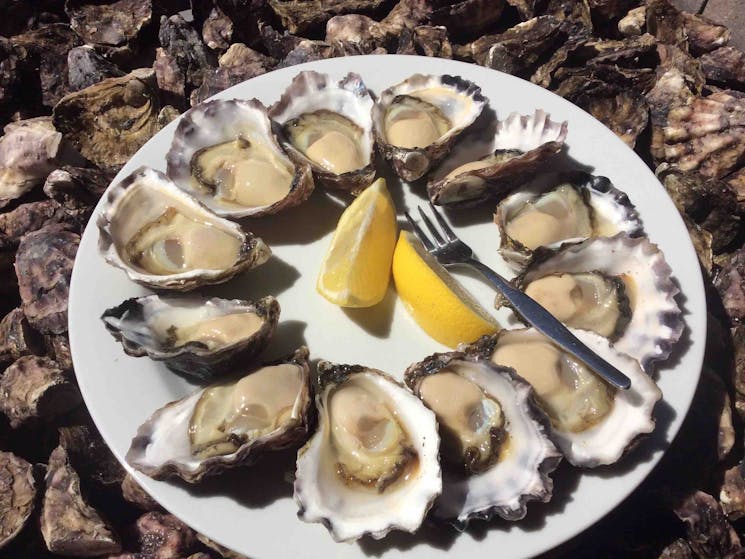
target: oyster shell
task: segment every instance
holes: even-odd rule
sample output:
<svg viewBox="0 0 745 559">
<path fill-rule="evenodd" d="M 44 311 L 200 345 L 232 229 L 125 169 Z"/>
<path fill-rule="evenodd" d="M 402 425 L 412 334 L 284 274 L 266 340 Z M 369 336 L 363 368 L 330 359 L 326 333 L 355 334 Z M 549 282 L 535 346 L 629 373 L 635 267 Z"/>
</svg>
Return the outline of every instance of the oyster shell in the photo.
<svg viewBox="0 0 745 559">
<path fill-rule="evenodd" d="M 443 488 L 438 453 L 439 438 L 434 414 L 404 387 L 383 372 L 357 365 L 335 365 L 321 361 L 318 366 L 319 382 L 316 404 L 319 414 L 318 430 L 298 453 L 294 497 L 300 508 L 298 515 L 305 522 L 322 522 L 336 541 L 354 540 L 368 534 L 377 539 L 384 537 L 390 530 L 397 529 L 413 532 L 418 529 L 431 505 Z"/>
<path fill-rule="evenodd" d="M 745 85 L 745 53 L 742 51 L 733 47 L 721 47 L 700 57 L 701 66 L 707 81 L 715 83 L 742 89 Z"/>
<path fill-rule="evenodd" d="M 428 195 L 433 203 L 445 206 L 465 206 L 474 205 L 490 198 L 504 196 L 521 183 L 530 179 L 547 159 L 561 151 L 567 132 L 567 122 L 559 123 L 550 120 L 549 115 L 541 110 L 536 110 L 534 114 L 522 116 L 513 112 L 505 120 L 496 122 L 496 130 L 492 139 L 489 143 L 476 139 L 469 142 L 464 141 L 457 145 L 450 156 L 432 173 L 427 186 Z"/>
<path fill-rule="evenodd" d="M 500 253 L 511 267 L 518 271 L 523 268 L 539 249 L 558 247 L 561 243 L 596 237 L 612 236 L 622 231 L 633 237 L 642 234 L 642 226 L 637 212 L 627 195 L 613 186 L 608 178 L 580 172 L 574 172 L 548 176 L 509 196 L 498 204 L 494 218 L 500 232 Z"/>
<path fill-rule="evenodd" d="M 325 187 L 357 194 L 371 183 L 375 175 L 374 160 L 374 139 L 370 112 L 373 106 L 373 100 L 359 75 L 350 73 L 337 84 L 327 75 L 305 70 L 298 74 L 276 103 L 270 108 L 269 115 L 280 127 L 283 146 L 291 158 L 298 164 L 311 164 L 315 179 Z"/>
<path fill-rule="evenodd" d="M 558 465 L 561 455 L 547 437 L 547 419 L 534 402 L 532 388 L 509 369 L 456 352 L 434 355 L 409 367 L 405 374 L 406 385 L 436 414 L 441 438 L 440 452 L 443 465 L 443 492 L 436 502 L 432 513 L 436 517 L 450 520 L 462 529 L 472 517 L 487 520 L 497 515 L 508 520 L 520 520 L 526 515 L 526 502 L 532 500 L 547 502 L 551 496 L 553 483 L 548 476 Z"/>
<path fill-rule="evenodd" d="M 305 201 L 310 195 L 314 187 L 310 166 L 302 163 L 294 164 L 283 152 L 272 133 L 271 126 L 265 107 L 256 99 L 248 101 L 234 99 L 209 101 L 190 110 L 180 121 L 166 159 L 169 177 L 179 186 L 220 216 L 234 218 L 272 214 Z"/>
<path fill-rule="evenodd" d="M 684 327 L 681 310 L 674 299 L 679 290 L 672 280 L 672 272 L 659 248 L 645 237 L 632 238 L 623 233 L 610 238 L 596 238 L 563 247 L 555 253 L 547 253 L 536 259 L 514 280 L 516 285 L 537 301 L 568 326 L 590 330 L 609 339 L 615 349 L 635 358 L 646 372 L 651 373 L 654 363 L 668 358 Z"/>
<path fill-rule="evenodd" d="M 632 380 L 629 390 L 615 390 L 580 361 L 561 350 L 542 334 L 533 329 L 503 330 L 494 336 L 484 338 L 464 349 L 469 353 L 474 353 L 496 364 L 512 367 L 520 377 L 531 383 L 535 391 L 537 402 L 550 418 L 552 428 L 550 436 L 570 463 L 582 467 L 592 467 L 616 463 L 640 435 L 650 433 L 654 429 L 653 408 L 662 395 L 653 380 L 643 372 L 635 360 L 613 349 L 606 339 L 594 333 L 582 330 L 571 330 L 579 339 L 604 359 L 626 374 Z"/>
<path fill-rule="evenodd" d="M 14 539 L 21 531 L 28 521 L 33 511 L 37 492 L 32 467 L 27 461 L 9 452 L 0 451 L 0 550 Z"/>
<path fill-rule="evenodd" d="M 302 346 L 286 359 L 245 371 L 235 379 L 208 386 L 157 410 L 138 430 L 125 457 L 130 466 L 156 479 L 176 476 L 190 483 L 196 483 L 205 476 L 216 474 L 228 468 L 253 463 L 263 452 L 291 447 L 306 438 L 309 426 L 310 394 L 308 349 Z"/>
<path fill-rule="evenodd" d="M 440 76 L 416 74 L 401 82 L 383 91 L 373 108 L 372 115 L 376 139 L 382 153 L 400 177 L 407 181 L 419 179 L 448 154 L 459 135 L 475 121 L 487 104 L 487 100 L 481 95 L 480 87 L 469 81 L 457 76 L 444 75 Z"/>
<path fill-rule="evenodd" d="M 234 366 L 239 361 L 248 363 L 267 346 L 276 328 L 280 312 L 279 302 L 269 295 L 253 304 L 247 301 L 197 297 L 165 297 L 151 295 L 144 297 L 129 299 L 118 306 L 105 311 L 101 317 L 107 329 L 122 345 L 126 354 L 138 357 L 146 355 L 157 361 L 164 361 L 170 369 L 202 379 L 207 379 Z"/>
<path fill-rule="evenodd" d="M 239 225 L 218 217 L 176 186 L 161 172 L 142 166 L 112 188 L 108 194 L 97 222 L 100 233 L 99 250 L 110 264 L 123 269 L 133 281 L 152 288 L 185 291 L 204 285 L 226 282 L 240 272 L 264 263 L 271 254 L 269 247 L 259 238 L 243 231 Z"/>
</svg>

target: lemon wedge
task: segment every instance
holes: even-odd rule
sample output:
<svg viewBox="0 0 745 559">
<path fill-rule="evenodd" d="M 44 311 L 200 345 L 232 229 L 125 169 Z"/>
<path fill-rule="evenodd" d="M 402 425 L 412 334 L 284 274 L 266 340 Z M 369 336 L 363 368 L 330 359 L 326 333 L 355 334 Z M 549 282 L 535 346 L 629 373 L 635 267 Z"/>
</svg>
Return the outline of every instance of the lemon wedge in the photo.
<svg viewBox="0 0 745 559">
<path fill-rule="evenodd" d="M 494 333 L 499 330 L 498 324 L 447 272 L 410 232 L 401 231 L 394 253 L 392 269 L 396 290 L 406 309 L 425 332 L 439 342 L 454 349 L 459 343 L 474 341 L 481 336 Z"/>
<path fill-rule="evenodd" d="M 379 178 L 353 201 L 342 214 L 337 225 L 330 247 L 322 264 L 317 283 L 317 291 L 331 302 L 342 307 L 370 307 L 381 301 L 386 294 L 391 272 L 391 263 L 396 242 L 397 227 L 395 207 L 387 189 L 385 179 Z"/>
</svg>

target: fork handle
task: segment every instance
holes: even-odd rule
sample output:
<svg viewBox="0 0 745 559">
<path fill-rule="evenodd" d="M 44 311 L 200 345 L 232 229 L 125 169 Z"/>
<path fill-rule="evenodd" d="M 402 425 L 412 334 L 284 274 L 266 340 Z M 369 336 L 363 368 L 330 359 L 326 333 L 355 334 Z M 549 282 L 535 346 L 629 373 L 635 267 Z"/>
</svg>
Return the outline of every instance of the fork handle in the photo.
<svg viewBox="0 0 745 559">
<path fill-rule="evenodd" d="M 464 262 L 476 269 L 490 281 L 505 297 L 522 317 L 538 330 L 547 336 L 563 349 L 581 360 L 611 384 L 620 389 L 629 389 L 631 382 L 627 376 L 595 353 L 583 343 L 558 320 L 536 301 L 518 289 L 514 287 L 503 277 L 484 264 L 474 259 Z"/>
</svg>

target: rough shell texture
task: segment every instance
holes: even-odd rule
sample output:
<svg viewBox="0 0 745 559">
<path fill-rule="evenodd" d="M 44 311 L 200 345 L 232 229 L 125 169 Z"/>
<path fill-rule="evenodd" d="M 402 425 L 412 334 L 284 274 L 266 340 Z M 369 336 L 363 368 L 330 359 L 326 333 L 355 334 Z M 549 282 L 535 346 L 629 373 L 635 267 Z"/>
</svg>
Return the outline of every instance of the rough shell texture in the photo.
<svg viewBox="0 0 745 559">
<path fill-rule="evenodd" d="M 293 412 L 297 420 L 278 430 L 248 441 L 231 454 L 214 456 L 202 459 L 195 459 L 191 453 L 188 432 L 188 423 L 193 409 L 205 389 L 199 390 L 184 398 L 170 403 L 156 411 L 138 430 L 125 457 L 127 463 L 136 469 L 156 479 L 178 477 L 189 483 L 197 483 L 204 477 L 218 474 L 226 469 L 251 464 L 265 452 L 295 446 L 307 437 L 310 424 L 310 390 L 308 350 L 304 345 L 286 359 L 244 371 L 249 374 L 267 366 L 289 363 L 300 366 L 305 383 L 296 400 Z M 171 446 L 170 458 L 164 457 L 164 445 Z M 158 451 L 157 463 L 153 461 L 157 445 Z"/>
<path fill-rule="evenodd" d="M 714 284 L 717 289 L 722 300 L 722 303 L 727 314 L 733 323 L 740 323 L 745 321 L 745 245 L 738 250 L 727 256 L 721 269 L 716 275 L 714 280 Z"/>
<path fill-rule="evenodd" d="M 0 380 L 0 394 L 4 395 L 0 403 L 0 409 L 9 419 L 12 427 L 16 427 L 31 419 L 47 419 L 66 412 L 77 406 L 81 400 L 80 393 L 71 378 L 71 374 L 60 369 L 55 362 L 48 358 L 35 356 L 22 356 L 7 368 Z"/>
<path fill-rule="evenodd" d="M 410 389 L 419 397 L 419 386 L 426 376 L 436 373 L 446 367 L 466 365 L 469 369 L 469 379 L 498 401 L 505 416 L 511 438 L 509 454 L 486 471 L 466 477 L 449 473 L 446 468 L 443 473 L 443 492 L 436 502 L 432 512 L 435 517 L 451 520 L 457 528 L 462 529 L 473 519 L 490 520 L 496 516 L 515 521 L 524 518 L 527 512 L 527 502 L 535 500 L 548 503 L 552 495 L 553 483 L 548 475 L 557 468 L 562 456 L 546 436 L 549 431 L 548 420 L 535 403 L 532 387 L 514 374 L 514 370 L 497 366 L 485 361 L 477 362 L 475 357 L 456 352 L 435 354 L 407 368 L 404 378 Z"/>
<path fill-rule="evenodd" d="M 479 35 L 483 30 L 499 20 L 505 7 L 505 0 L 460 0 L 455 2 L 450 2 L 434 9 L 431 18 L 433 23 L 447 27 L 450 34 L 462 37 L 467 36 L 471 37 Z"/>
<path fill-rule="evenodd" d="M 652 432 L 655 425 L 653 409 L 663 395 L 653 380 L 643 372 L 635 360 L 613 349 L 605 338 L 591 332 L 570 329 L 575 336 L 592 350 L 614 366 L 625 373 L 631 380 L 631 388 L 627 390 L 615 390 L 613 398 L 613 405 L 610 412 L 600 422 L 578 433 L 558 430 L 554 425 L 551 430 L 551 438 L 570 463 L 576 466 L 589 468 L 616 463 L 632 447 L 639 437 Z M 464 348 L 465 352 L 477 355 L 485 359 L 491 359 L 500 337 L 508 332 L 516 332 L 524 340 L 546 341 L 545 337 L 534 329 L 506 330 L 490 337 L 485 337 Z"/>
<path fill-rule="evenodd" d="M 116 307 L 106 310 L 101 317 L 107 329 L 122 346 L 128 355 L 139 357 L 146 355 L 157 361 L 163 361 L 173 370 L 204 380 L 228 371 L 238 365 L 249 363 L 263 351 L 270 341 L 276 328 L 280 313 L 279 303 L 274 297 L 268 296 L 254 303 L 247 301 L 197 297 L 161 297 L 156 295 L 129 299 Z M 211 349 L 200 342 L 190 342 L 174 348 L 164 344 L 152 330 L 151 323 L 159 313 L 177 312 L 201 307 L 208 309 L 226 310 L 236 312 L 253 312 L 264 320 L 258 331 L 227 346 Z"/>
<path fill-rule="evenodd" d="M 745 478 L 743 474 L 743 462 L 727 470 L 724 475 L 724 482 L 721 489 L 719 498 L 724 512 L 731 521 L 735 521 L 745 516 Z"/>
<path fill-rule="evenodd" d="M 53 200 L 43 200 L 36 202 L 30 202 L 18 205 L 12 210 L 0 214 L 0 236 L 4 237 L 6 242 L 15 246 L 19 244 L 22 237 L 28 233 L 38 230 L 48 224 L 63 222 L 65 218 L 59 204 Z"/>
<path fill-rule="evenodd" d="M 0 549 L 7 545 L 24 527 L 34 509 L 36 493 L 36 487 L 31 464 L 9 452 L 0 452 Z"/>
<path fill-rule="evenodd" d="M 613 237 L 591 239 L 575 244 L 565 245 L 554 254 L 546 253 L 535 259 L 515 281 L 517 286 L 524 289 L 530 282 L 550 274 L 590 272 L 598 272 L 611 277 L 622 277 L 633 285 L 635 300 L 630 321 L 618 338 L 612 341 L 614 348 L 635 358 L 646 372 L 652 373 L 654 363 L 666 360 L 681 336 L 684 328 L 682 313 L 675 299 L 680 290 L 672 280 L 672 271 L 659 248 L 645 237 L 632 238 L 623 233 Z"/>
<path fill-rule="evenodd" d="M 377 9 L 383 4 L 385 0 L 319 0 L 310 2 L 295 0 L 270 0 L 269 4 L 274 12 L 281 20 L 283 25 L 292 33 L 302 33 L 321 26 L 329 19 L 336 14 L 362 11 L 371 11 Z"/>
<path fill-rule="evenodd" d="M 550 120 L 550 115 L 541 110 L 537 110 L 533 115 L 510 114 L 505 120 L 496 122 L 496 129 L 492 140 L 485 144 L 481 133 L 473 133 L 473 139 L 465 138 L 454 147 L 453 151 L 432 174 L 427 186 L 427 191 L 431 201 L 435 204 L 447 206 L 468 206 L 480 203 L 490 198 L 502 197 L 521 184 L 530 180 L 547 160 L 561 151 L 567 134 L 567 122 L 559 123 Z M 446 176 L 459 166 L 493 153 L 499 154 L 511 150 L 517 150 L 514 156 L 484 168 L 467 172 L 451 177 Z"/>
<path fill-rule="evenodd" d="M 740 540 L 735 530 L 727 520 L 720 504 L 710 495 L 701 491 L 696 491 L 683 500 L 675 509 L 675 513 L 686 525 L 686 530 L 690 546 L 698 557 L 737 557 L 742 555 L 743 551 Z"/>
<path fill-rule="evenodd" d="M 138 518 L 132 530 L 139 544 L 138 553 L 112 556 L 108 559 L 163 559 L 193 557 L 190 553 L 197 550 L 198 544 L 195 532 L 175 516 L 161 512 L 147 512 Z M 204 559 L 202 556 L 197 559 Z"/>
<path fill-rule="evenodd" d="M 166 156 L 168 176 L 180 187 L 220 216 L 232 218 L 257 217 L 275 213 L 300 204 L 309 198 L 314 188 L 310 165 L 299 161 L 291 162 L 277 142 L 265 107 L 256 98 L 248 101 L 234 99 L 209 101 L 191 109 L 179 122 L 170 149 Z M 233 140 L 242 134 L 248 135 L 258 143 L 268 146 L 282 162 L 293 168 L 294 175 L 289 193 L 283 198 L 267 206 L 245 207 L 222 203 L 213 196 L 195 187 L 192 172 L 192 159 L 198 150 Z"/>
<path fill-rule="evenodd" d="M 84 499 L 80 489 L 80 478 L 69 463 L 67 452 L 61 446 L 52 451 L 47 468 L 46 485 L 41 516 L 41 531 L 48 549 L 54 553 L 84 557 L 89 557 L 120 552 L 121 547 L 117 537 L 109 526 L 101 517 Z"/>
<path fill-rule="evenodd" d="M 731 37 L 731 33 L 728 28 L 706 17 L 696 14 L 683 12 L 683 21 L 686 32 L 688 44 L 691 50 L 694 54 L 706 53 L 727 45 Z"/>
<path fill-rule="evenodd" d="M 111 488 L 117 489 L 123 481 L 125 476 L 125 471 L 101 437 L 93 423 L 89 422 L 81 425 L 66 426 L 59 428 L 59 444 L 65 449 L 70 463 L 74 470 L 89 484 L 96 490 Z"/>
<path fill-rule="evenodd" d="M 365 164 L 361 169 L 340 174 L 330 172 L 311 161 L 290 143 L 288 139 L 281 136 L 282 145 L 290 157 L 299 165 L 310 165 L 314 176 L 321 185 L 331 189 L 345 191 L 357 194 L 371 184 L 375 176 L 374 159 L 375 141 L 373 135 L 370 113 L 373 106 L 373 100 L 359 74 L 350 73 L 336 84 L 326 75 L 311 71 L 303 71 L 296 76 L 277 102 L 269 109 L 269 116 L 280 125 L 309 112 L 320 110 L 326 110 L 341 114 L 350 120 L 363 130 L 360 148 Z"/>
<path fill-rule="evenodd" d="M 72 91 L 78 91 L 91 86 L 105 79 L 115 77 L 120 77 L 124 75 L 123 71 L 102 56 L 91 45 L 85 45 L 71 49 L 67 54 L 68 76 L 68 81 Z"/>
<path fill-rule="evenodd" d="M 570 184 L 581 193 L 582 197 L 592 210 L 594 217 L 603 219 L 615 229 L 614 234 L 623 232 L 633 237 L 641 235 L 643 230 L 638 213 L 626 194 L 615 187 L 608 178 L 581 172 L 572 172 L 555 175 L 548 175 L 504 199 L 498 204 L 494 218 L 500 233 L 500 253 L 510 266 L 517 271 L 522 270 L 532 258 L 545 249 L 555 249 L 556 244 L 531 250 L 509 237 L 505 229 L 507 220 L 526 204 L 561 184 Z M 562 242 L 576 241 L 582 239 L 566 239 Z"/>
<path fill-rule="evenodd" d="M 150 23 L 152 14 L 152 0 L 121 0 L 101 2 L 92 2 L 88 0 L 66 0 L 65 9 L 71 21 L 72 28 L 86 43 L 107 46 L 120 46 L 125 45 L 136 38 L 142 29 Z"/>
<path fill-rule="evenodd" d="M 187 291 L 203 285 L 222 283 L 230 279 L 240 272 L 263 264 L 271 255 L 270 249 L 261 239 L 243 231 L 239 225 L 216 216 L 173 184 L 163 173 L 142 166 L 124 179 L 109 191 L 97 221 L 100 234 L 99 241 L 99 250 L 109 263 L 126 271 L 132 280 L 155 289 L 167 289 L 177 291 Z M 196 270 L 168 275 L 154 275 L 134 268 L 125 261 L 120 254 L 122 240 L 114 238 L 111 228 L 119 207 L 125 202 L 130 189 L 141 188 L 153 196 L 163 196 L 173 198 L 179 204 L 200 216 L 205 221 L 241 239 L 241 245 L 237 261 L 230 268 L 223 270 Z M 130 222 L 136 218 L 130 215 Z"/>
<path fill-rule="evenodd" d="M 29 324 L 21 308 L 16 308 L 6 315 L 0 322 L 0 368 L 25 355 L 33 354 L 38 355 L 43 351 L 43 344 L 40 335 Z"/>
<path fill-rule="evenodd" d="M 372 119 L 377 143 L 380 150 L 399 176 L 406 181 L 413 181 L 422 177 L 447 156 L 459 135 L 476 120 L 487 105 L 487 100 L 482 96 L 480 87 L 473 83 L 457 76 L 444 75 L 439 76 L 416 74 L 407 79 L 381 92 L 372 112 Z M 451 121 L 452 126 L 446 133 L 433 143 L 423 148 L 403 148 L 392 145 L 386 141 L 384 120 L 389 106 L 401 95 L 416 96 L 417 92 L 430 88 L 442 88 L 446 93 L 439 108 Z"/>
<path fill-rule="evenodd" d="M 116 168 L 127 162 L 141 146 L 160 129 L 157 118 L 160 107 L 153 70 L 148 69 L 138 69 L 123 77 L 107 79 L 94 85 L 66 96 L 54 107 L 54 125 L 86 159 L 103 168 Z"/>
<path fill-rule="evenodd" d="M 700 59 L 702 69 L 708 81 L 728 87 L 736 87 L 741 89 L 745 87 L 745 53 L 742 51 L 733 47 L 723 47 L 703 55 Z"/>
<path fill-rule="evenodd" d="M 303 521 L 323 523 L 336 541 L 353 541 L 367 534 L 376 539 L 382 538 L 394 529 L 413 532 L 418 529 L 435 499 L 442 492 L 442 480 L 438 452 L 440 442 L 434 414 L 422 404 L 418 398 L 391 377 L 380 371 L 357 365 L 336 365 L 322 361 L 318 364 L 319 384 L 316 396 L 316 404 L 319 414 L 318 430 L 298 453 L 294 490 L 294 497 L 299 507 L 298 517 Z M 327 393 L 359 374 L 388 398 L 397 411 L 397 416 L 416 448 L 419 467 L 399 483 L 392 485 L 383 493 L 369 493 L 333 480 L 323 480 L 327 476 L 336 476 L 337 472 L 321 455 L 330 438 L 326 407 Z M 368 514 L 360 516 L 358 511 L 361 504 Z"/>
<path fill-rule="evenodd" d="M 67 331 L 67 309 L 70 281 L 73 265 L 80 238 L 77 234 L 66 230 L 61 225 L 49 225 L 24 236 L 18 248 L 15 264 L 15 268 L 24 312 L 31 325 L 42 333 L 59 334 Z"/>
<path fill-rule="evenodd" d="M 102 195 L 113 178 L 112 174 L 101 169 L 64 166 L 53 171 L 48 175 L 43 188 L 45 194 L 50 198 L 56 201 L 66 209 L 74 212 L 81 210 L 87 211 L 93 208 Z"/>
<path fill-rule="evenodd" d="M 129 503 L 144 511 L 157 511 L 161 509 L 160 505 L 148 494 L 131 474 L 126 474 L 121 484 L 122 497 Z"/>
</svg>

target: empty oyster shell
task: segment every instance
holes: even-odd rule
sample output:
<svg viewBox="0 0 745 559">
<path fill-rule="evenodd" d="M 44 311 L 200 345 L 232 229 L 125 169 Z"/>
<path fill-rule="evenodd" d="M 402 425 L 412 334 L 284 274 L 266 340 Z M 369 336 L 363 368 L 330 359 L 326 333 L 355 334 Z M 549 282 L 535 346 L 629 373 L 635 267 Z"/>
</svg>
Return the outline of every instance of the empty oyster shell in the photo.
<svg viewBox="0 0 745 559">
<path fill-rule="evenodd" d="M 370 112 L 373 106 L 373 101 L 359 74 L 350 73 L 337 84 L 327 75 L 305 70 L 298 74 L 278 101 L 270 108 L 269 115 L 280 127 L 283 146 L 291 158 L 298 163 L 311 165 L 315 179 L 327 188 L 357 193 L 363 190 L 372 182 L 375 175 L 374 161 L 374 140 Z"/>
<path fill-rule="evenodd" d="M 579 339 L 597 354 L 631 378 L 631 387 L 627 390 L 615 390 L 583 363 L 560 349 L 541 333 L 533 329 L 503 330 L 492 337 L 485 337 L 465 349 L 497 364 L 511 367 L 534 388 L 537 402 L 550 418 L 552 428 L 550 437 L 570 463 L 576 466 L 591 467 L 615 463 L 640 435 L 650 433 L 654 429 L 653 408 L 662 395 L 654 381 L 644 373 L 634 359 L 612 348 L 606 339 L 594 333 L 582 330 L 571 330 Z"/>
<path fill-rule="evenodd" d="M 322 522 L 336 541 L 354 540 L 368 534 L 377 539 L 384 537 L 390 530 L 397 529 L 413 532 L 418 529 L 433 501 L 441 493 L 442 481 L 438 454 L 439 438 L 434 414 L 411 392 L 383 372 L 357 365 L 336 365 L 321 361 L 318 366 L 319 384 L 316 403 L 319 413 L 318 431 L 298 453 L 294 497 L 300 508 L 298 515 L 305 522 Z"/>
<path fill-rule="evenodd" d="M 642 226 L 637 212 L 625 193 L 615 188 L 606 177 L 590 175 L 581 171 L 557 175 L 550 175 L 507 197 L 498 204 L 494 220 L 500 231 L 500 252 L 510 266 L 519 271 L 526 265 L 538 249 L 558 247 L 562 243 L 596 237 L 612 236 L 622 231 L 634 237 L 642 234 Z"/>
<path fill-rule="evenodd" d="M 126 455 L 126 462 L 136 469 L 156 479 L 176 476 L 190 483 L 199 482 L 205 475 L 213 475 L 229 468 L 252 463 L 263 452 L 288 448 L 306 438 L 309 424 L 310 394 L 308 354 L 307 347 L 301 347 L 287 359 L 252 369 L 236 379 L 211 385 L 159 409 L 139 428 Z"/>
<path fill-rule="evenodd" d="M 447 155 L 459 135 L 480 116 L 487 102 L 476 84 L 457 76 L 445 75 L 440 76 L 416 74 L 402 82 L 383 91 L 374 106 L 372 116 L 376 138 L 381 151 L 399 176 L 408 182 L 418 179 Z"/>
<path fill-rule="evenodd" d="M 672 280 L 672 272 L 659 248 L 645 237 L 632 238 L 623 233 L 610 238 L 596 238 L 563 247 L 555 253 L 547 252 L 534 260 L 514 283 L 568 326 L 592 331 L 609 339 L 617 350 L 635 358 L 646 372 L 652 372 L 653 362 L 666 360 L 682 333 L 684 326 L 681 310 L 674 299 L 679 290 Z"/>
<path fill-rule="evenodd" d="M 259 238 L 245 232 L 236 224 L 218 217 L 176 186 L 161 172 L 142 166 L 109 190 L 97 223 L 100 232 L 99 250 L 110 264 L 123 269 L 133 281 L 152 288 L 185 291 L 204 285 L 225 282 L 240 272 L 264 263 L 271 254 L 269 247 Z"/>
<path fill-rule="evenodd" d="M 274 297 L 268 296 L 254 303 L 247 301 L 197 297 L 161 297 L 156 295 L 125 300 L 122 304 L 103 312 L 102 319 L 107 329 L 122 345 L 126 354 L 138 357 L 146 355 L 155 360 L 164 361 L 170 369 L 202 379 L 207 379 L 214 375 L 227 370 L 240 360 L 246 364 L 267 346 L 276 328 L 280 312 L 279 304 Z"/>
<path fill-rule="evenodd" d="M 166 157 L 169 177 L 178 185 L 220 216 L 234 218 L 272 214 L 305 201 L 310 195 L 314 187 L 310 166 L 303 163 L 294 164 L 281 149 L 272 132 L 266 109 L 257 99 L 246 101 L 234 99 L 210 101 L 192 108 L 179 123 L 171 147 Z"/>
<path fill-rule="evenodd" d="M 567 122 L 559 123 L 550 120 L 549 115 L 541 110 L 536 110 L 534 114 L 522 116 L 517 113 L 510 114 L 505 120 L 497 122 L 495 134 L 489 142 L 477 139 L 457 145 L 450 156 L 434 171 L 427 185 L 427 191 L 431 201 L 435 204 L 446 206 L 470 206 L 491 198 L 504 196 L 520 184 L 530 179 L 544 162 L 562 149 L 567 132 Z"/>
<path fill-rule="evenodd" d="M 442 443 L 440 449 L 443 466 L 443 492 L 433 507 L 433 516 L 452 520 L 458 528 L 463 528 L 471 518 L 490 520 L 495 514 L 510 521 L 522 519 L 526 513 L 526 502 L 532 500 L 549 501 L 553 485 L 548 474 L 554 470 L 561 459 L 561 455 L 547 437 L 547 419 L 535 403 L 531 386 L 515 375 L 512 369 L 497 366 L 457 352 L 434 355 L 409 367 L 405 374 L 406 385 L 436 414 Z"/>
</svg>

